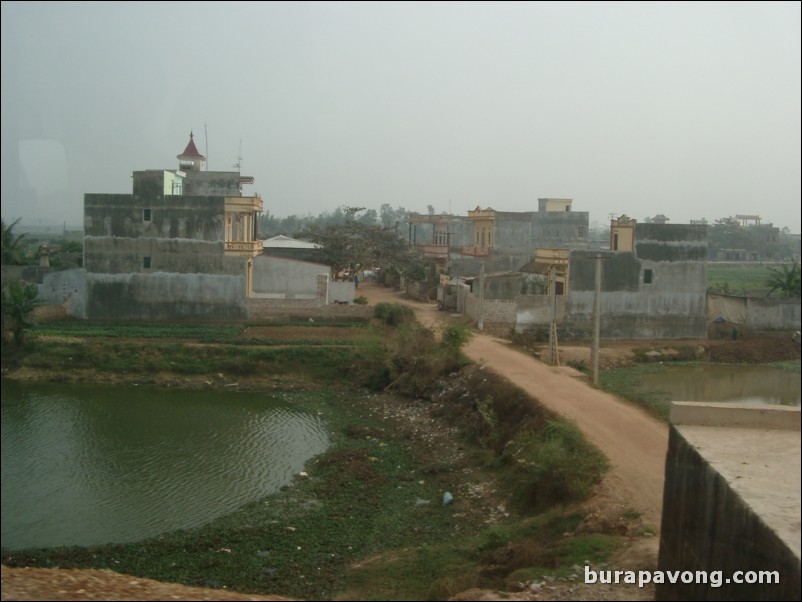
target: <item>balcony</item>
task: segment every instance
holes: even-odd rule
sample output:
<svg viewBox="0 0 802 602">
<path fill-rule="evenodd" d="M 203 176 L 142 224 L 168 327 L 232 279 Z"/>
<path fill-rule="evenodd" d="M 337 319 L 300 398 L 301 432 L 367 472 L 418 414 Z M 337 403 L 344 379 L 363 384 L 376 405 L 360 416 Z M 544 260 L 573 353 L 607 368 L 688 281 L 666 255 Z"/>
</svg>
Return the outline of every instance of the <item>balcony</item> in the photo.
<svg viewBox="0 0 802 602">
<path fill-rule="evenodd" d="M 225 197 L 225 211 L 228 212 L 244 213 L 249 212 L 261 213 L 263 210 L 263 199 L 259 196 L 241 196 L 237 197 Z"/>
<path fill-rule="evenodd" d="M 423 252 L 426 257 L 441 258 L 448 258 L 448 245 L 424 244 L 422 245 L 417 245 L 417 249 Z"/>
<path fill-rule="evenodd" d="M 567 265 L 569 261 L 570 249 L 566 248 L 537 248 L 535 251 L 534 262 L 552 265 Z"/>
<path fill-rule="evenodd" d="M 471 256 L 478 257 L 489 256 L 491 253 L 491 249 L 488 247 L 481 247 L 477 245 L 469 245 L 467 246 L 462 246 L 460 251 L 461 255 L 466 256 Z"/>
<path fill-rule="evenodd" d="M 226 254 L 231 255 L 245 256 L 252 257 L 261 254 L 263 251 L 263 240 L 257 240 L 253 241 L 225 241 L 225 250 Z"/>
</svg>

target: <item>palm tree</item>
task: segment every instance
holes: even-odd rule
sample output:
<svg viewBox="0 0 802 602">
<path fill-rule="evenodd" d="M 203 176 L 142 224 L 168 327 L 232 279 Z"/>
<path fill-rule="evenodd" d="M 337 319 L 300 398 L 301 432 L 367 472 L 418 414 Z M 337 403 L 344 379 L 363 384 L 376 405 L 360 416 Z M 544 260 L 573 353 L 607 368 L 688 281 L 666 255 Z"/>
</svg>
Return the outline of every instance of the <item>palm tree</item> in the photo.
<svg viewBox="0 0 802 602">
<path fill-rule="evenodd" d="M 800 283 L 800 264 L 796 261 L 789 266 L 784 264 L 778 268 L 769 268 L 770 275 L 766 283 L 770 288 L 769 292 L 767 296 L 775 291 L 779 291 L 782 297 L 790 298 L 793 297 L 800 297 L 801 286 Z"/>
<path fill-rule="evenodd" d="M 23 263 L 22 258 L 22 250 L 20 244 L 21 240 L 27 235 L 23 233 L 17 236 L 13 235 L 13 228 L 20 222 L 21 218 L 19 218 L 7 226 L 3 219 L 0 222 L 2 225 L 2 265 L 20 265 Z"/>
<path fill-rule="evenodd" d="M 15 344 L 19 346 L 23 344 L 26 330 L 34 325 L 30 320 L 30 316 L 35 306 L 38 293 L 37 286 L 30 284 L 25 284 L 19 281 L 15 281 L 2 291 L 1 299 L 2 307 L 3 332 L 8 321 L 10 324 Z"/>
</svg>

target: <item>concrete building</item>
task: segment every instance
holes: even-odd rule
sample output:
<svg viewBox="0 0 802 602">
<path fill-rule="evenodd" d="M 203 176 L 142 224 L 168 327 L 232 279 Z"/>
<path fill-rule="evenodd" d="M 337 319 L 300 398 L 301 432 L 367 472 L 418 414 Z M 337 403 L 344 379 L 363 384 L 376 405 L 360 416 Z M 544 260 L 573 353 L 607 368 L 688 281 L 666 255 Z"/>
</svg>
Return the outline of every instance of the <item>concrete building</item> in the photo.
<svg viewBox="0 0 802 602">
<path fill-rule="evenodd" d="M 253 293 L 253 258 L 262 253 L 262 241 L 256 238 L 257 215 L 264 209 L 260 195 L 243 196 L 243 185 L 253 183 L 253 178 L 241 176 L 239 172 L 202 171 L 206 159 L 197 151 L 191 134 L 186 149 L 178 156 L 180 169 L 134 171 L 132 194 L 86 194 L 84 200 L 84 267 L 86 271 L 85 318 L 167 319 L 212 318 L 229 319 L 246 317 L 246 301 Z"/>
<path fill-rule="evenodd" d="M 423 253 L 425 257 L 432 258 L 445 264 L 451 257 L 460 255 L 460 248 L 471 243 L 471 223 L 468 217 L 445 214 L 436 214 L 426 215 L 413 212 L 409 214 L 409 226 L 408 243 Z"/>
<path fill-rule="evenodd" d="M 707 242 L 705 225 L 638 224 L 633 220 L 619 218 L 619 251 L 604 252 L 600 301 L 602 337 L 608 339 L 656 339 L 707 338 L 706 307 L 707 276 L 706 271 Z M 552 319 L 556 320 L 562 338 L 590 338 L 593 330 L 593 310 L 595 290 L 596 250 L 537 249 L 534 259 L 521 269 L 546 281 L 546 290 L 539 294 L 513 294 L 514 290 L 530 291 L 537 282 L 527 283 L 523 274 L 517 274 L 519 285 L 505 288 L 506 294 L 496 297 L 492 289 L 486 289 L 482 314 L 498 334 L 508 334 L 510 330 L 547 329 Z M 466 316 L 478 322 L 478 305 L 466 300 Z M 631 246 L 631 250 L 620 250 L 622 246 Z M 494 320 L 487 320 L 489 310 Z M 552 300 L 548 292 L 556 293 Z"/>
<path fill-rule="evenodd" d="M 487 271 L 518 271 L 531 261 L 537 248 L 570 249 L 583 249 L 589 246 L 588 234 L 589 212 L 572 212 L 572 199 L 539 198 L 537 211 L 523 212 L 500 212 L 490 207 L 478 207 L 468 212 L 470 231 L 468 242 L 463 244 L 459 250 L 459 257 L 452 261 L 459 274 L 478 274 L 480 262 L 484 260 Z"/>
<path fill-rule="evenodd" d="M 537 212 L 505 212 L 497 211 L 490 207 L 483 209 L 479 207 L 467 213 L 472 223 L 472 243 L 463 248 L 463 255 L 484 256 L 495 254 L 524 256 L 526 261 L 531 258 L 536 248 L 587 248 L 589 212 L 571 212 L 572 199 L 539 198 Z"/>
<path fill-rule="evenodd" d="M 610 235 L 610 244 L 609 249 L 615 251 L 628 251 L 630 252 L 634 250 L 634 229 L 637 221 L 625 215 L 619 217 L 611 220 Z"/>
<path fill-rule="evenodd" d="M 707 226 L 679 224 L 634 224 L 632 251 L 621 250 L 609 253 L 602 262 L 601 328 L 604 338 L 706 338 L 707 242 Z M 589 338 L 592 332 L 596 261 L 594 251 L 572 251 L 570 259 L 568 321 L 565 328 L 569 336 Z"/>
</svg>

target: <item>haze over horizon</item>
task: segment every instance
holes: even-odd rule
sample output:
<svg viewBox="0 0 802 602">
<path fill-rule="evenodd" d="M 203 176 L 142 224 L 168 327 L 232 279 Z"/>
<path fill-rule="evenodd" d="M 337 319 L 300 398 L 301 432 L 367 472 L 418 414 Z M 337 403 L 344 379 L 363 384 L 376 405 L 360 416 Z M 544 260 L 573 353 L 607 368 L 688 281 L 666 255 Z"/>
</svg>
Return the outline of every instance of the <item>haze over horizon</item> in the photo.
<svg viewBox="0 0 802 602">
<path fill-rule="evenodd" d="M 675 224 L 740 214 L 759 214 L 765 222 L 800 233 L 802 99 L 802 19 L 799 2 L 727 3 L 214 3 L 2 2 L 2 216 L 5 221 L 82 225 L 84 193 L 130 193 L 132 170 L 176 168 L 191 131 L 211 170 L 232 171 L 236 163 L 256 181 L 246 192 L 259 192 L 273 216 L 314 215 L 346 205 L 377 209 L 384 203 L 424 213 L 431 204 L 436 211 L 463 215 L 478 205 L 502 211 L 534 211 L 539 197 L 572 197 L 574 211 L 589 211 L 591 222 L 606 223 L 609 215 L 627 214 L 641 221 L 662 212 Z"/>
</svg>

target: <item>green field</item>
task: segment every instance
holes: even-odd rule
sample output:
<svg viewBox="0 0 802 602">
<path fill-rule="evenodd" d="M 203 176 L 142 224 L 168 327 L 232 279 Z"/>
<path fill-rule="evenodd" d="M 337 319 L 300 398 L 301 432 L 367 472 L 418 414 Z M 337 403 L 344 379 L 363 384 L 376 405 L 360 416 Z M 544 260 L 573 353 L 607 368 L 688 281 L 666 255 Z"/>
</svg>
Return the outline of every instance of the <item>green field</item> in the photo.
<svg viewBox="0 0 802 602">
<path fill-rule="evenodd" d="M 770 288 L 766 283 L 770 276 L 770 268 L 778 268 L 780 264 L 757 263 L 753 264 L 741 263 L 711 263 L 707 264 L 707 275 L 708 289 L 712 292 L 718 292 L 735 294 L 752 293 L 768 293 Z"/>
</svg>

